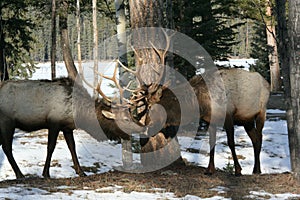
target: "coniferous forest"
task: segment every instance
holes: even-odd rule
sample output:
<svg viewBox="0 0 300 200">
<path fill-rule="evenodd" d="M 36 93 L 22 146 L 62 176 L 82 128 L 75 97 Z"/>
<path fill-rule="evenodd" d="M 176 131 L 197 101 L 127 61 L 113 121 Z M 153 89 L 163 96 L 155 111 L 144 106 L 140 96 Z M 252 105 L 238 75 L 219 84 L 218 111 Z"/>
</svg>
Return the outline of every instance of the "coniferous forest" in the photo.
<svg viewBox="0 0 300 200">
<path fill-rule="evenodd" d="M 193 110 L 210 113 L 206 116 L 197 116 L 196 126 L 203 117 L 208 125 L 213 124 L 212 130 L 216 132 L 218 124 L 211 123 L 211 114 L 214 108 L 208 87 L 202 75 L 196 74 L 198 69 L 194 67 L 202 58 L 197 53 L 198 60 L 193 63 L 168 50 L 178 41 L 171 41 L 173 36 L 172 31 L 183 34 L 200 44 L 214 61 L 225 61 L 231 59 L 255 59 L 256 63 L 251 65 L 249 70 L 260 73 L 241 72 L 249 75 L 228 78 L 227 85 L 220 93 L 225 92 L 236 105 L 218 99 L 220 105 L 227 105 L 223 124 L 227 134 L 227 141 L 231 151 L 235 167 L 235 175 L 240 176 L 241 171 L 234 148 L 234 125 L 243 125 L 254 147 L 255 161 L 253 173 L 261 173 L 259 159 L 262 143 L 262 131 L 267 114 L 268 98 L 278 94 L 282 99 L 288 139 L 291 165 L 291 172 L 286 183 L 276 185 L 278 189 L 282 186 L 298 192 L 300 176 L 300 44 L 300 0 L 143 0 L 0 0 L 0 92 L 7 90 L 1 90 L 5 84 L 15 82 L 7 80 L 29 79 L 35 71 L 38 63 L 51 62 L 52 78 L 56 78 L 55 73 L 55 63 L 64 62 L 69 77 L 69 81 L 73 83 L 78 74 L 82 75 L 81 61 L 94 61 L 94 85 L 90 84 L 96 95 L 104 97 L 100 100 L 89 97 L 99 106 L 107 107 L 110 112 L 115 106 L 126 111 L 127 116 L 134 118 L 132 124 L 144 131 L 157 122 L 152 120 L 151 110 L 158 102 L 167 107 L 179 99 L 160 80 L 170 78 L 170 85 L 182 81 L 176 80 L 172 82 L 171 78 L 175 77 L 178 71 L 193 88 L 192 92 L 185 91 L 186 87 L 177 87 L 182 92 L 186 92 L 183 99 L 193 99 L 188 96 L 196 92 L 197 98 L 193 104 L 185 104 L 186 111 L 193 105 L 201 104 L 202 108 Z M 2 95 L 0 101 L 4 104 L 12 105 L 13 109 L 7 109 L 6 105 L 0 105 L 0 145 L 9 147 L 3 150 L 8 155 L 10 163 L 15 163 L 11 154 L 12 137 L 4 137 L 4 124 L 13 121 L 11 130 L 21 124 L 7 113 L 13 115 L 24 108 L 19 109 Z M 222 174 L 222 181 L 234 187 L 233 193 L 243 186 L 242 182 L 247 178 L 249 187 L 271 187 L 274 176 L 250 176 L 238 179 Z M 138 49 L 126 43 L 126 38 L 121 35 L 127 30 L 135 30 L 144 27 L 160 27 L 161 33 L 149 32 L 145 37 L 137 34 L 135 39 L 140 43 L 144 38 L 151 45 L 144 49 Z M 102 79 L 98 82 L 98 76 L 113 81 L 119 90 L 120 96 L 124 97 L 118 105 L 107 98 L 108 103 L 104 101 L 105 96 L 100 87 Z M 176 118 L 174 124 L 168 122 L 166 117 L 155 136 L 147 136 L 148 142 L 164 131 L 174 134 L 163 139 L 159 145 L 171 138 L 176 138 L 179 118 L 174 111 L 171 116 Z M 113 76 L 108 78 L 98 71 L 99 61 L 110 61 L 116 59 L 116 66 Z M 99 111 L 96 116 L 108 124 L 117 121 L 113 113 Z M 127 72 L 136 75 L 135 84 L 141 87 L 135 90 L 129 87 L 130 83 L 122 79 Z M 75 152 L 73 134 L 66 139 L 71 152 L 75 167 L 78 163 Z M 210 132 L 209 144 L 211 148 L 209 153 L 213 161 L 215 140 Z M 247 100 L 244 105 L 249 107 L 239 114 L 240 99 Z M 214 164 L 210 162 L 205 173 L 211 175 L 215 170 Z M 126 135 L 129 139 L 127 144 L 122 140 L 123 153 L 125 147 L 131 148 L 131 135 Z M 200 104 L 200 95 L 206 92 L 207 103 Z M 221 81 L 214 81 L 212 85 L 218 90 L 220 85 L 226 85 Z M 47 165 L 49 170 L 52 152 L 48 148 Z M 159 48 L 162 43 L 161 36 L 164 36 L 166 49 Z M 23 177 L 15 166 L 14 170 L 18 178 Z M 66 96 L 67 101 L 71 100 L 70 87 Z M 129 100 L 124 98 L 126 92 L 132 92 Z M 151 174 L 139 175 L 143 178 L 150 179 Z M 165 70 L 166 64 L 177 72 Z M 34 124 L 26 130 L 31 130 L 40 126 Z M 118 73 L 121 80 L 117 80 L 117 66 L 121 67 Z M 224 70 L 222 66 L 216 66 L 217 72 Z M 261 106 L 258 112 L 253 111 L 256 105 Z M 67 108 L 68 114 L 67 119 L 74 117 Z M 250 79 L 250 74 L 257 74 L 256 79 Z M 240 82 L 247 82 L 243 87 L 238 87 Z M 21 101 L 31 103 L 31 97 Z M 227 170 L 234 170 L 229 162 Z M 287 174 L 281 174 L 274 179 L 279 179 Z M 193 189 L 195 185 L 188 185 L 187 189 Z M 155 174 L 157 179 L 161 179 L 161 174 Z M 205 184 L 210 181 L 205 175 Z M 238 199 L 234 194 L 229 194 L 234 199 Z M 109 119 L 105 118 L 105 113 L 109 113 Z M 80 87 L 86 94 L 81 81 Z M 172 156 L 181 150 L 168 154 Z M 189 175 L 186 169 L 181 166 L 184 172 Z M 125 175 L 117 172 L 119 178 Z M 53 150 L 56 141 L 52 140 Z M 152 44 L 151 35 L 154 40 L 156 44 Z M 128 54 L 125 49 L 132 48 Z M 195 180 L 189 180 L 185 183 L 195 182 Z M 74 65 L 78 61 L 78 70 Z M 56 126 L 56 135 L 60 131 Z M 113 133 L 120 131 L 114 128 Z M 253 84 L 258 87 L 246 86 Z M 144 124 L 139 124 L 143 118 Z M 172 180 L 167 183 L 172 186 Z M 127 155 L 123 154 L 124 161 Z M 45 175 L 49 174 L 46 168 Z M 132 163 L 131 156 L 128 161 Z M 177 107 L 171 106 L 170 110 Z M 250 110 L 255 112 L 250 115 Z M 144 111 L 140 111 L 144 105 Z M 83 112 L 87 111 L 80 107 Z M 135 111 L 129 110 L 134 107 Z M 206 88 L 205 92 L 200 90 Z M 142 70 L 142 66 L 147 66 Z"/>
<path fill-rule="evenodd" d="M 263 74 L 268 74 L 268 53 L 273 50 L 268 47 L 266 40 L 266 23 L 273 22 L 271 18 L 275 18 L 275 13 L 271 16 L 266 16 L 266 3 L 261 1 L 235 0 L 218 1 L 202 0 L 198 1 L 176 0 L 172 1 L 166 0 L 162 9 L 165 16 L 163 27 L 173 29 L 187 35 L 201 44 L 214 60 L 225 60 L 229 58 L 257 58 L 262 72 L 267 71 Z M 1 3 L 1 45 L 5 55 L 5 60 L 1 58 L 1 65 L 5 65 L 11 74 L 20 76 L 28 77 L 34 69 L 34 63 L 51 61 L 51 43 L 52 39 L 51 28 L 51 1 L 16 1 L 3 0 Z M 115 8 L 115 1 L 109 0 L 97 1 L 97 16 L 98 38 L 99 44 L 98 49 L 99 59 L 103 60 L 110 59 L 114 56 L 111 49 L 106 48 L 107 43 L 109 38 L 117 34 L 117 22 Z M 60 12 L 67 13 L 67 25 L 70 49 L 74 60 L 78 60 L 77 43 L 76 12 L 76 1 L 57 1 L 56 39 L 56 61 L 63 61 L 62 52 L 60 45 L 60 39 L 59 20 Z M 81 56 L 82 60 L 93 60 L 93 35 L 92 12 L 92 1 L 83 0 L 79 2 L 81 7 L 80 13 L 81 39 L 80 43 L 82 51 Z M 128 2 L 124 1 L 126 20 L 126 27 L 130 29 L 130 12 Z M 189 70 L 185 61 L 178 61 L 176 66 L 183 71 Z M 195 72 L 186 72 L 187 76 L 191 76 Z"/>
</svg>

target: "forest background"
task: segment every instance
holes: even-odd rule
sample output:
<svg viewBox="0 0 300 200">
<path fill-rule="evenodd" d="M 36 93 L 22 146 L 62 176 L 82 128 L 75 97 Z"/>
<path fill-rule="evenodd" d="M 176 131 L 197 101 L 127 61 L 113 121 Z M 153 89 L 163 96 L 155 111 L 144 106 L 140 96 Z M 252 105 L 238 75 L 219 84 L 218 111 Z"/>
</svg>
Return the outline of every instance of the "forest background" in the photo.
<svg viewBox="0 0 300 200">
<path fill-rule="evenodd" d="M 185 34 L 198 42 L 212 56 L 213 60 L 225 60 L 229 58 L 253 58 L 258 59 L 257 63 L 250 68 L 259 72 L 270 82 L 270 67 L 271 61 L 268 56 L 274 51 L 274 46 L 268 44 L 267 37 L 268 32 L 275 36 L 276 27 L 275 18 L 276 14 L 273 10 L 275 3 L 271 1 L 249 0 L 176 0 L 164 0 L 162 9 L 165 16 L 164 26 Z M 34 71 L 37 63 L 51 61 L 51 42 L 53 38 L 53 30 L 51 30 L 51 16 L 52 2 L 44 0 L 40 1 L 4 0 L 0 4 L 1 39 L 0 44 L 0 67 L 7 69 L 11 77 L 15 76 L 29 78 Z M 109 0 L 97 1 L 98 50 L 98 58 L 102 60 L 115 59 L 115 49 L 110 49 L 110 38 L 117 33 L 117 22 L 115 8 L 115 1 Z M 55 31 L 57 47 L 55 56 L 57 61 L 63 61 L 63 56 L 60 38 L 61 25 L 59 17 L 62 13 L 67 15 L 66 27 L 67 27 L 71 53 L 74 60 L 78 60 L 77 41 L 78 30 L 76 26 L 76 0 L 61 0 L 57 2 L 57 15 L 56 26 L 60 29 Z M 81 7 L 80 16 L 81 35 L 80 43 L 82 51 L 81 58 L 86 61 L 93 60 L 94 49 L 92 14 L 92 1 L 83 0 L 79 2 Z M 174 58 L 174 65 L 185 77 L 190 78 L 195 74 L 195 69 L 184 60 Z M 129 3 L 122 0 L 125 10 L 127 28 L 130 28 Z M 271 8 L 270 14 L 266 11 Z"/>
</svg>

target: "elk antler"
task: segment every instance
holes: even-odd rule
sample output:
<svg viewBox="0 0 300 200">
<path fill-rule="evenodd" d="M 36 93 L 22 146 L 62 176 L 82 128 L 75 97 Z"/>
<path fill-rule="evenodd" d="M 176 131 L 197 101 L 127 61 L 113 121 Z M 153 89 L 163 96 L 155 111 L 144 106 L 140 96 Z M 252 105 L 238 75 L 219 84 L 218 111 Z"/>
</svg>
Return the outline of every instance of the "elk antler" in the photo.
<svg viewBox="0 0 300 200">
<path fill-rule="evenodd" d="M 142 85 L 143 83 L 142 79 L 140 75 L 140 67 L 135 71 L 130 69 L 123 64 L 118 58 L 117 61 L 121 67 L 128 71 L 129 72 L 135 75 L 138 81 L 139 85 Z M 135 48 L 133 47 L 132 47 L 133 49 Z M 135 49 L 134 51 L 136 52 Z"/>
<path fill-rule="evenodd" d="M 82 70 L 81 77 L 82 81 L 89 87 L 93 89 L 99 93 L 105 100 L 111 103 L 112 101 L 111 99 L 107 97 L 101 89 L 102 80 L 102 76 L 100 79 L 96 87 L 95 87 L 87 81 L 84 77 L 83 71 Z"/>
<path fill-rule="evenodd" d="M 166 70 L 165 63 L 166 56 L 170 48 L 171 40 L 171 39 L 175 34 L 176 32 L 173 33 L 169 36 L 166 31 L 163 28 L 161 29 L 164 35 L 166 42 L 166 47 L 162 50 L 157 49 L 153 43 L 151 41 L 150 43 L 153 49 L 158 56 L 160 60 L 162 68 L 161 72 L 157 72 L 157 70 L 155 69 L 153 69 L 155 72 L 159 74 L 157 81 L 148 88 L 149 91 L 147 92 L 151 93 L 155 93 L 158 88 L 160 84 L 160 83 L 165 75 L 166 74 Z"/>
<path fill-rule="evenodd" d="M 171 39 L 175 34 L 176 32 L 173 33 L 169 36 L 166 31 L 163 28 L 161 29 L 163 33 L 166 40 L 166 48 L 165 46 L 164 50 L 158 50 L 152 42 L 150 42 L 151 45 L 153 49 L 159 57 L 161 62 L 162 68 L 162 72 L 160 73 L 156 70 L 155 69 L 153 70 L 159 74 L 159 76 L 155 84 L 156 85 L 160 85 L 160 83 L 165 74 L 166 70 L 164 64 L 165 66 L 165 61 L 166 55 L 169 50 L 171 41 Z"/>
<path fill-rule="evenodd" d="M 110 77 L 98 72 L 99 71 L 94 71 L 101 77 L 101 81 L 103 77 L 104 78 L 113 81 L 115 85 L 119 91 L 120 95 L 120 100 L 122 105 L 123 103 L 121 102 L 129 102 L 129 100 L 124 97 L 124 91 L 127 90 L 129 91 L 129 87 L 132 82 L 131 80 L 125 88 L 122 88 L 117 78 L 118 66 L 116 63 L 115 67 L 114 72 L 112 77 Z M 99 94 L 104 98 L 107 100 L 108 99 L 107 96 L 106 97 L 101 89 L 101 82 L 99 82 L 96 89 Z M 111 100 L 110 101 L 111 103 Z"/>
</svg>

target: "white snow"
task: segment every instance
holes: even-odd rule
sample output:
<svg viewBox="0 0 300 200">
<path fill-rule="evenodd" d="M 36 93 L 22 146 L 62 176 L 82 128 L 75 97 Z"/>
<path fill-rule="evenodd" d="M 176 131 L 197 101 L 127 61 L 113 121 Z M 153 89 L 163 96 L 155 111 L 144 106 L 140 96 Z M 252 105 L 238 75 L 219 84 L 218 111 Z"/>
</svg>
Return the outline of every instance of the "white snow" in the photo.
<svg viewBox="0 0 300 200">
<path fill-rule="evenodd" d="M 287 128 L 286 121 L 281 120 L 279 121 L 266 121 L 263 133 L 263 142 L 261 156 L 261 165 L 263 173 L 279 173 L 289 171 L 291 170 L 289 156 Z M 209 157 L 208 156 L 209 148 L 208 141 L 208 137 L 207 135 L 198 140 L 191 142 L 192 138 L 187 138 L 183 137 L 179 138 L 182 150 L 182 154 L 189 162 L 194 163 L 200 166 L 207 167 Z M 241 155 L 242 159 L 240 157 L 239 161 L 243 169 L 242 174 L 251 174 L 253 169 L 254 161 L 254 155 L 251 141 L 242 127 L 235 127 L 235 138 L 237 155 Z M 231 158 L 231 152 L 227 144 L 226 132 L 218 130 L 217 135 L 217 143 L 215 157 L 215 164 L 217 168 L 222 169 L 226 166 L 228 162 L 233 165 L 233 162 Z M 190 153 L 184 150 L 191 148 L 200 148 L 200 154 Z"/>
<path fill-rule="evenodd" d="M 56 199 L 121 199 L 177 199 L 174 193 L 165 192 L 164 188 L 156 189 L 154 193 L 133 192 L 129 193 L 122 192 L 122 186 L 114 186 L 107 188 L 100 188 L 94 191 L 87 188 L 83 190 L 69 189 L 68 193 L 58 192 L 54 193 L 24 185 L 19 185 L 7 188 L 0 188 L 0 199 L 39 199 L 43 198 Z M 263 143 L 261 155 L 261 165 L 263 173 L 279 173 L 286 172 L 291 170 L 288 144 L 287 125 L 285 120 L 279 120 L 277 121 L 266 121 L 263 133 Z M 98 142 L 85 132 L 77 129 L 74 133 L 77 151 L 81 165 L 84 166 L 97 168 L 97 173 L 103 173 L 112 170 L 116 166 L 122 165 L 121 145 L 111 141 Z M 47 135 L 46 130 L 42 130 L 31 133 L 27 133 L 17 130 L 14 137 L 13 150 L 14 156 L 22 172 L 27 175 L 41 176 L 46 156 Z M 183 158 L 196 165 L 206 167 L 208 164 L 208 135 L 201 136 L 203 140 L 194 140 L 190 137 L 180 137 L 179 141 Z M 52 159 L 50 174 L 52 178 L 73 177 L 77 176 L 74 171 L 70 153 L 64 140 L 59 138 Z M 254 160 L 252 144 L 249 138 L 242 127 L 236 127 L 235 132 L 236 150 L 238 155 L 241 155 L 242 159 L 239 159 L 241 165 L 243 174 L 251 174 Z M 223 169 L 229 163 L 233 165 L 231 157 L 231 153 L 227 145 L 226 133 L 219 129 L 217 137 L 217 143 L 215 157 L 215 164 L 217 168 Z M 15 175 L 2 150 L 0 152 L 0 181 L 11 179 L 15 179 Z M 273 199 L 277 199 L 300 198 L 300 194 L 270 194 L 263 191 L 253 191 L 246 197 L 255 199 L 267 197 Z M 50 74 L 49 63 L 41 64 L 33 78 L 50 79 Z M 218 185 L 213 190 L 218 191 L 219 195 L 208 199 L 212 200 L 221 199 L 226 199 L 221 195 L 229 189 Z M 185 151 L 191 147 L 200 149 L 200 153 L 192 153 Z M 183 200 L 197 200 L 202 198 L 190 195 L 187 195 Z M 66 75 L 65 69 L 59 63 L 58 68 L 59 74 Z M 267 110 L 271 113 L 284 113 L 284 111 L 278 110 Z M 87 172 L 87 174 L 92 174 L 95 172 Z M 138 158 L 137 154 L 134 158 Z"/>
<path fill-rule="evenodd" d="M 251 190 L 250 195 L 246 196 L 247 198 L 258 199 L 265 199 L 276 200 L 293 199 L 298 199 L 300 198 L 300 194 L 285 193 L 283 194 L 271 194 L 262 190 L 260 191 L 252 191 Z"/>
<path fill-rule="evenodd" d="M 122 188 L 116 188 L 114 192 L 104 192 L 97 190 L 92 190 L 88 189 L 84 190 L 69 190 L 68 193 L 56 192 L 49 192 L 45 190 L 38 189 L 20 185 L 21 186 L 16 186 L 8 188 L 0 188 L 0 198 L 15 199 L 34 200 L 38 200 L 43 198 L 52 199 L 68 199 L 70 200 L 89 199 L 105 200 L 109 199 L 124 200 L 141 199 L 139 198 L 146 199 L 168 199 L 172 200 L 173 199 L 177 199 L 173 193 L 154 193 L 136 192 L 126 193 L 121 191 Z M 192 198 L 187 198 L 188 200 Z"/>
<path fill-rule="evenodd" d="M 240 67 L 246 69 L 244 70 L 249 70 L 250 66 L 250 65 L 254 65 L 256 63 L 257 59 L 228 59 L 228 61 L 215 61 L 215 64 L 218 65 L 224 66 L 227 67 Z"/>
<path fill-rule="evenodd" d="M 268 113 L 272 114 L 273 113 L 281 114 L 279 113 L 284 114 L 285 114 L 285 111 L 284 110 L 276 109 L 268 109 L 267 112 Z"/>
<path fill-rule="evenodd" d="M 51 64 L 49 63 L 40 63 L 38 64 L 37 65 L 38 69 L 34 72 L 31 78 L 32 79 L 51 79 L 51 67 L 50 69 Z M 111 61 L 108 61 L 104 62 L 99 62 L 98 69 L 99 72 L 105 75 L 112 76 L 114 71 L 115 63 L 116 62 Z M 91 84 L 93 84 L 94 77 L 93 68 L 94 63 L 92 62 L 82 62 L 82 66 L 84 74 L 85 79 Z M 57 78 L 64 77 L 68 75 L 66 68 L 63 62 L 57 62 L 56 65 L 56 70 Z M 113 82 L 106 80 L 108 79 L 103 79 L 102 86 L 101 88 L 105 94 L 109 96 L 113 94 L 114 90 L 108 85 Z M 88 91 L 91 92 L 91 88 L 87 87 Z M 78 63 L 75 63 L 76 66 L 78 66 Z"/>
</svg>

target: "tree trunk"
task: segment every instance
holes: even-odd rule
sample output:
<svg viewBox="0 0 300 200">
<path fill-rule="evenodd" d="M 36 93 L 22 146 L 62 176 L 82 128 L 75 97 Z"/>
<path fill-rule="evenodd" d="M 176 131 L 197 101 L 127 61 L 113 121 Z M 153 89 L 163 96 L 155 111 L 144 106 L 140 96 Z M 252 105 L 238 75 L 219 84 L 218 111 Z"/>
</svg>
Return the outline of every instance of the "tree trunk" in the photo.
<svg viewBox="0 0 300 200">
<path fill-rule="evenodd" d="M 122 64 L 123 63 L 126 66 L 128 66 L 127 53 L 127 45 L 126 26 L 126 20 L 125 9 L 124 0 L 115 0 L 116 18 L 117 30 L 118 50 L 118 58 Z M 122 86 L 126 86 L 129 82 L 131 78 L 130 77 L 130 73 L 129 73 L 121 67 L 119 68 L 120 84 Z M 124 95 L 126 99 L 127 97 L 128 99 L 129 95 L 126 91 Z"/>
<path fill-rule="evenodd" d="M 69 77 L 74 80 L 75 80 L 78 73 L 76 68 L 74 62 L 71 52 L 69 41 L 68 32 L 68 25 L 67 27 L 68 22 L 67 17 L 68 19 L 68 3 L 63 1 L 60 7 L 59 18 L 59 25 L 61 40 L 61 46 L 63 54 L 63 59 L 67 69 Z"/>
<path fill-rule="evenodd" d="M 124 0 L 115 0 L 116 19 L 117 29 L 118 51 L 118 58 L 120 62 L 126 66 L 128 66 L 127 55 L 127 48 L 126 27 L 126 20 L 125 9 Z M 122 156 L 123 168 L 128 169 L 133 166 L 132 140 L 122 140 Z M 119 66 L 119 77 L 120 84 L 122 87 L 126 86 L 129 82 L 130 80 L 129 73 L 125 71 L 122 67 Z M 129 93 L 127 91 L 124 93 L 124 97 L 127 98 L 129 97 Z"/>
<path fill-rule="evenodd" d="M 80 0 L 77 0 L 76 5 L 77 9 L 76 10 L 76 18 L 77 34 L 77 43 L 78 59 L 78 63 L 79 75 L 82 76 L 83 76 L 82 60 L 81 57 L 81 31 L 80 14 Z"/>
<path fill-rule="evenodd" d="M 4 33 L 3 28 L 2 13 L 2 9 L 0 9 L 0 79 L 1 77 L 0 81 L 8 80 L 9 78 L 6 64 L 5 55 L 5 46 Z"/>
<path fill-rule="evenodd" d="M 126 26 L 126 20 L 125 9 L 124 0 L 115 0 L 116 18 L 117 30 L 118 50 L 118 58 L 120 62 L 126 66 L 128 66 L 127 53 L 127 45 Z M 127 86 L 131 79 L 131 74 L 121 67 L 119 67 L 119 77 L 120 85 L 123 86 Z M 125 98 L 129 98 L 130 95 L 129 92 L 125 91 L 124 96 Z"/>
<path fill-rule="evenodd" d="M 126 66 L 127 66 L 127 50 L 126 25 L 126 20 L 125 9 L 124 0 L 115 0 L 116 18 L 117 29 L 118 49 L 118 57 L 121 62 Z M 120 73 L 121 76 L 124 73 Z M 122 71 L 124 71 L 123 69 Z"/>
<path fill-rule="evenodd" d="M 166 15 L 166 19 L 165 23 L 166 28 L 173 30 L 175 29 L 174 19 L 173 12 L 173 4 L 172 0 L 166 0 L 165 4 L 166 6 L 166 11 L 165 9 Z M 166 72 L 166 76 L 167 80 L 171 80 L 170 84 L 175 84 L 176 80 L 175 70 L 170 70 Z M 166 66 L 168 66 L 174 69 L 174 55 L 171 53 L 167 55 L 166 64 Z M 170 51 L 173 52 L 173 48 L 171 44 L 170 49 Z"/>
<path fill-rule="evenodd" d="M 163 68 L 166 63 L 162 63 L 163 60 L 159 57 L 151 46 L 151 42 L 156 47 L 160 45 L 158 49 L 164 50 L 163 44 L 166 44 L 166 38 L 164 38 L 164 34 L 155 29 L 144 29 L 147 31 L 134 31 L 140 28 L 147 27 L 162 27 L 164 24 L 164 13 L 169 12 L 163 9 L 165 6 L 163 0 L 154 1 L 148 0 L 144 1 L 134 0 L 129 0 L 131 25 L 133 30 L 132 41 L 136 51 L 135 59 L 137 68 L 140 68 L 140 74 L 144 83 L 148 84 L 157 83 L 158 79 L 161 74 L 157 73 L 158 72 L 163 73 Z M 142 149 L 141 159 L 142 163 L 146 169 L 150 167 L 151 168 L 159 167 L 161 163 L 166 163 L 166 154 L 168 158 L 172 158 L 168 164 L 180 157 L 180 149 L 178 152 L 178 145 L 177 140 L 166 140 L 164 135 L 159 133 L 155 136 L 151 137 L 146 145 Z M 153 166 L 156 162 L 158 166 Z M 167 71 L 166 74 L 170 74 Z M 167 3 L 166 5 L 171 5 Z"/>
<path fill-rule="evenodd" d="M 51 76 L 53 80 L 56 76 L 56 0 L 52 0 L 52 7 L 51 22 L 52 20 L 51 29 L 51 62 Z"/>
<path fill-rule="evenodd" d="M 159 64 L 160 62 L 158 57 L 153 49 L 145 48 L 141 47 L 149 46 L 149 41 L 153 42 L 158 39 L 155 34 L 148 31 L 147 33 L 138 31 L 133 33 L 133 46 L 136 47 L 143 48 L 141 49 L 136 48 L 137 52 L 136 59 L 136 66 L 138 67 L 142 67 L 141 72 L 141 75 L 145 83 L 150 84 L 155 82 L 159 76 L 154 70 L 161 71 Z M 143 1 L 133 0 L 129 0 L 131 22 L 131 26 L 133 30 L 144 27 L 162 27 L 163 23 L 163 14 L 162 12 L 163 4 L 162 0 L 154 1 L 149 0 Z M 142 66 L 147 66 L 143 68 Z"/>
<path fill-rule="evenodd" d="M 300 77 L 300 34 L 299 36 L 300 30 L 300 12 L 299 14 L 300 6 L 300 0 L 289 1 L 289 37 L 290 41 L 289 46 L 290 77 L 291 89 L 291 100 L 293 111 L 293 128 L 294 130 L 289 138 L 290 140 L 291 155 L 292 169 L 296 177 L 300 181 L 300 120 Z"/>
<path fill-rule="evenodd" d="M 94 67 L 94 71 L 97 72 L 98 72 L 98 36 L 97 19 L 97 0 L 93 0 L 92 2 L 93 18 L 93 51 Z M 98 74 L 96 73 L 94 73 L 94 86 L 96 87 L 98 83 Z M 97 93 L 95 90 L 94 92 L 95 98 L 97 94 Z"/>
<path fill-rule="evenodd" d="M 0 76 L 1 80 L 0 81 L 8 80 L 9 78 L 6 64 L 5 55 L 5 50 L 4 35 L 2 31 L 2 26 L 1 24 L 0 31 Z"/>
<path fill-rule="evenodd" d="M 296 156 L 295 152 L 295 149 L 293 145 L 294 128 L 293 125 L 293 108 L 291 102 L 291 93 L 290 76 L 289 53 L 288 54 L 289 49 L 288 32 L 287 28 L 286 11 L 286 0 L 276 0 L 276 7 L 278 27 L 277 31 L 278 33 L 278 50 L 281 68 L 283 79 L 284 90 L 286 103 L 286 112 L 288 127 L 289 142 L 291 162 L 292 164 L 292 168 L 294 168 L 293 165 L 293 159 L 294 161 Z"/>
<path fill-rule="evenodd" d="M 269 55 L 270 70 L 271 84 L 271 91 L 276 91 L 280 90 L 280 73 L 278 56 L 277 45 L 275 36 L 276 36 L 275 30 L 275 26 L 271 20 L 265 23 L 267 23 L 267 31 L 266 29 L 267 37 L 267 43 L 272 49 L 272 50 Z M 267 13 L 266 11 L 267 16 L 271 17 L 273 16 L 272 12 L 271 3 L 267 0 Z"/>
</svg>

